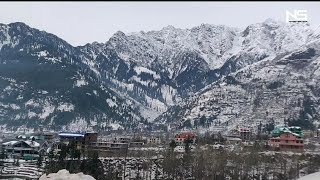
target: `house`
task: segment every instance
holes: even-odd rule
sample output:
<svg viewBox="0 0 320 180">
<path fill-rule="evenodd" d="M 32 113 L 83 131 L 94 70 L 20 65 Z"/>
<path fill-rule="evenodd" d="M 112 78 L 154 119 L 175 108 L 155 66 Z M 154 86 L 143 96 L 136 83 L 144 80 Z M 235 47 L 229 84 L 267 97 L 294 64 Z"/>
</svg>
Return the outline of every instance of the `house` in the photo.
<svg viewBox="0 0 320 180">
<path fill-rule="evenodd" d="M 186 139 L 190 139 L 192 144 L 194 144 L 196 141 L 197 135 L 196 135 L 193 133 L 188 132 L 184 132 L 184 133 L 177 134 L 175 135 L 175 139 L 176 143 L 180 144 L 184 144 L 184 143 Z"/>
<path fill-rule="evenodd" d="M 268 146 L 275 150 L 286 151 L 293 151 L 302 152 L 304 149 L 304 142 L 303 135 L 301 132 L 301 128 L 299 127 L 291 127 L 287 128 L 286 127 L 282 128 L 278 128 L 272 131 L 272 136 L 268 141 Z"/>
<path fill-rule="evenodd" d="M 14 141 L 10 141 L 3 143 L 2 144 L 2 148 L 4 149 L 8 156 L 10 156 L 18 158 L 22 158 L 26 160 L 32 159 L 36 159 L 39 157 L 38 153 L 40 148 L 40 144 L 38 142 L 29 140 L 12 140 Z"/>
<path fill-rule="evenodd" d="M 160 137 L 150 137 L 148 138 L 147 139 L 147 144 L 160 144 L 161 142 L 161 141 Z"/>
</svg>

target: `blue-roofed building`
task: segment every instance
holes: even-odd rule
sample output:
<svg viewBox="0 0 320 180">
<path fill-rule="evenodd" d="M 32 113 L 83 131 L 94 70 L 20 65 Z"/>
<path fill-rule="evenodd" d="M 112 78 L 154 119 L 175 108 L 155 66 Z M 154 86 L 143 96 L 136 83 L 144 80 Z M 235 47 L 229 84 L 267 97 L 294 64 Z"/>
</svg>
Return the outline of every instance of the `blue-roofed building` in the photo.
<svg viewBox="0 0 320 180">
<path fill-rule="evenodd" d="M 64 138 L 68 139 L 72 138 L 71 139 L 84 137 L 85 135 L 85 133 L 77 132 L 61 132 L 58 134 L 60 138 Z"/>
<path fill-rule="evenodd" d="M 60 142 L 65 144 L 69 144 L 72 140 L 76 145 L 76 146 L 78 149 L 85 148 L 95 142 L 97 142 L 97 139 L 98 133 L 94 132 L 61 132 L 57 135 L 60 137 Z"/>
</svg>

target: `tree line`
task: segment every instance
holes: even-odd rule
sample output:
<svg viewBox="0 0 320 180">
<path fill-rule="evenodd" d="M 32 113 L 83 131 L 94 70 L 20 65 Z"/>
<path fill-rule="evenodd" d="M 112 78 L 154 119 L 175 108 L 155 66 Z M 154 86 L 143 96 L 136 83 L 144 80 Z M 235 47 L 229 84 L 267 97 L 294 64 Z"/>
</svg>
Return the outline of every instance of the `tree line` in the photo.
<svg viewBox="0 0 320 180">
<path fill-rule="evenodd" d="M 148 155 L 139 154 L 138 159 L 143 159 L 143 161 L 136 161 L 132 164 L 128 164 L 125 156 L 117 165 L 112 159 L 106 163 L 100 160 L 98 152 L 90 148 L 85 152 L 78 150 L 73 143 L 61 147 L 61 152 L 55 156 L 52 149 L 49 153 L 46 168 L 46 173 L 51 173 L 56 172 L 61 169 L 66 169 L 73 173 L 81 172 L 92 176 L 98 180 L 122 180 L 124 176 L 139 180 L 147 180 L 151 179 L 160 180 L 186 180 L 190 179 L 201 180 L 224 180 L 228 179 L 233 180 L 265 180 L 269 179 L 278 180 L 293 180 L 299 178 L 299 173 L 302 169 L 307 174 L 320 171 L 320 155 L 313 155 L 293 153 L 289 154 L 278 152 L 264 151 L 264 148 L 257 143 L 253 146 L 249 148 L 229 150 L 227 149 L 215 149 L 209 146 L 198 146 L 194 149 L 191 148 L 192 144 L 192 140 L 188 139 L 182 144 L 184 147 L 184 153 L 176 152 L 174 148 L 178 145 L 174 140 L 170 142 L 165 150 L 159 154 L 158 159 L 147 158 Z M 222 138 L 218 136 L 217 139 Z"/>
</svg>

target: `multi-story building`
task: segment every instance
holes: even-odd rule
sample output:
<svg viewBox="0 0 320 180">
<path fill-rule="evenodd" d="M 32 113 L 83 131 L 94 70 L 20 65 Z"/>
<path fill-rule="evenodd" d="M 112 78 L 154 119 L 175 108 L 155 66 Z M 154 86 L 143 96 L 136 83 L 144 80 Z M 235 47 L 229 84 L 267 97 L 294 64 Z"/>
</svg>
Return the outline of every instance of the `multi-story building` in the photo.
<svg viewBox="0 0 320 180">
<path fill-rule="evenodd" d="M 304 150 L 304 142 L 303 135 L 301 132 L 301 128 L 299 127 L 291 127 L 287 128 L 286 127 L 282 128 L 278 128 L 273 131 L 272 132 L 272 136 L 268 141 L 268 146 L 275 150 L 286 151 L 298 151 L 300 152 Z"/>
<path fill-rule="evenodd" d="M 113 139 L 113 142 L 116 143 L 130 143 L 132 139 L 133 138 L 127 137 L 117 137 Z"/>
<path fill-rule="evenodd" d="M 193 133 L 187 132 L 183 133 L 177 134 L 176 133 L 175 138 L 176 143 L 181 144 L 183 144 L 184 143 L 186 139 L 190 139 L 193 144 L 196 142 L 197 135 Z"/>
<path fill-rule="evenodd" d="M 89 147 L 91 143 L 96 142 L 97 142 L 97 138 L 98 134 L 94 132 L 86 132 L 82 133 L 76 132 L 78 133 L 70 132 L 60 132 L 59 135 L 60 139 L 60 143 L 68 144 L 71 142 L 75 143 L 75 145 L 78 149 L 82 149 L 87 147 L 88 145 Z"/>
<path fill-rule="evenodd" d="M 99 152 L 99 156 L 104 157 L 106 157 L 112 155 L 125 155 L 128 153 L 129 143 L 113 142 L 93 142 L 90 147 L 94 150 L 98 151 Z"/>
<path fill-rule="evenodd" d="M 129 147 L 132 147 L 136 148 L 143 147 L 144 146 L 144 142 L 130 142 L 129 145 Z"/>
<path fill-rule="evenodd" d="M 147 144 L 160 144 L 161 142 L 161 138 L 159 137 L 150 137 L 148 138 L 147 139 Z"/>
<path fill-rule="evenodd" d="M 10 141 L 3 143 L 2 144 L 2 148 L 5 150 L 6 154 L 11 156 L 15 158 L 22 158 L 26 160 L 35 159 L 37 159 L 39 156 L 38 151 L 39 153 L 40 145 L 38 142 L 29 140 L 12 140 L 14 141 Z"/>
<path fill-rule="evenodd" d="M 95 149 L 101 151 L 125 151 L 127 150 L 129 145 L 128 143 L 112 142 L 95 142 L 91 144 L 94 150 Z"/>
<path fill-rule="evenodd" d="M 239 128 L 239 133 L 240 139 L 244 140 L 242 141 L 246 140 L 250 140 L 252 136 L 252 132 L 251 129 L 247 128 Z"/>
<path fill-rule="evenodd" d="M 57 133 L 48 132 L 44 132 L 40 134 L 45 138 L 43 139 L 49 141 L 47 142 L 52 142 L 55 137 L 56 137 Z"/>
</svg>

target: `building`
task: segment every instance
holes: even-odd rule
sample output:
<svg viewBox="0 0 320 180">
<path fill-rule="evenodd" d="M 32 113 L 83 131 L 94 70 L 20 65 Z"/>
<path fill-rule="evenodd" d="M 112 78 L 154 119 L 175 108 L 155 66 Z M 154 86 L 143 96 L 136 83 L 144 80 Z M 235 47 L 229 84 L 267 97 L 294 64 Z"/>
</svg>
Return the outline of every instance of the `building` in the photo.
<svg viewBox="0 0 320 180">
<path fill-rule="evenodd" d="M 287 128 L 286 127 L 282 128 L 278 128 L 272 131 L 272 136 L 268 141 L 268 145 L 271 149 L 283 151 L 295 151 L 302 152 L 304 149 L 304 142 L 303 135 L 301 132 L 301 128 L 299 127 L 291 127 Z"/>
<path fill-rule="evenodd" d="M 12 140 L 14 141 L 10 141 L 3 143 L 2 142 L 2 147 L 5 151 L 7 155 L 15 158 L 19 158 L 27 160 L 33 159 L 37 159 L 39 156 L 38 151 L 39 153 L 40 145 L 38 142 L 29 140 Z"/>
<path fill-rule="evenodd" d="M 129 145 L 129 147 L 137 148 L 142 147 L 144 146 L 144 142 L 130 142 Z"/>
<path fill-rule="evenodd" d="M 78 132 L 74 133 L 75 132 L 61 132 L 58 134 L 60 138 L 60 143 L 63 143 L 67 145 L 72 142 L 76 144 L 75 145 L 77 149 L 82 149 L 86 148 L 86 147 L 91 145 L 91 143 L 97 142 L 97 139 L 98 133 L 92 132 L 86 132 L 82 133 Z"/>
<path fill-rule="evenodd" d="M 147 144 L 160 144 L 161 142 L 161 141 L 160 137 L 150 137 L 148 138 L 147 139 Z"/>
<path fill-rule="evenodd" d="M 197 135 L 193 134 L 195 133 L 186 132 L 184 133 L 177 134 L 176 133 L 175 138 L 176 143 L 181 144 L 183 144 L 184 143 L 186 139 L 190 139 L 192 144 L 194 144 L 196 141 Z"/>
<path fill-rule="evenodd" d="M 252 134 L 252 133 L 251 129 L 247 128 L 239 128 L 239 133 L 240 139 L 244 140 L 243 141 L 247 140 L 251 140 Z"/>
<path fill-rule="evenodd" d="M 95 150 L 99 152 L 99 156 L 103 156 L 116 155 L 125 155 L 128 151 L 129 145 L 128 143 L 112 142 L 93 142 L 92 144 L 91 142 L 91 147 Z"/>
<path fill-rule="evenodd" d="M 30 139 L 39 140 L 43 140 L 47 141 L 52 142 L 52 141 L 55 137 L 58 134 L 51 132 L 37 132 L 39 133 L 35 133 L 27 134 L 19 135 L 15 138 L 20 139 L 28 139 L 32 140 Z"/>
<path fill-rule="evenodd" d="M 116 143 L 130 143 L 131 142 L 131 138 L 129 137 L 117 137 L 113 139 L 113 142 Z"/>
<path fill-rule="evenodd" d="M 314 132 L 311 130 L 303 130 L 304 139 L 305 138 L 313 138 L 314 136 Z"/>
<path fill-rule="evenodd" d="M 106 142 L 94 142 L 93 144 L 92 142 L 92 147 L 97 150 L 114 151 L 118 151 L 127 150 L 129 145 L 128 143 L 122 143 Z"/>
<path fill-rule="evenodd" d="M 88 132 L 84 134 L 84 140 L 85 144 L 89 144 L 93 142 L 97 142 L 98 137 L 98 133 L 94 132 Z"/>
<path fill-rule="evenodd" d="M 47 132 L 41 133 L 42 137 L 43 135 L 44 140 L 47 140 L 48 142 L 52 142 L 54 138 L 55 138 L 57 134 L 55 133 Z"/>
</svg>

